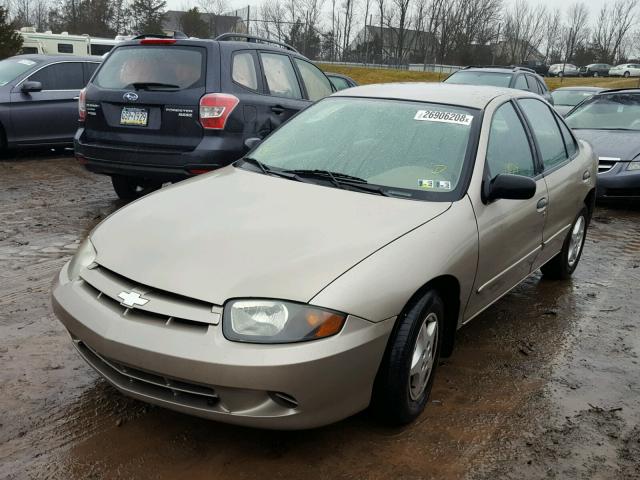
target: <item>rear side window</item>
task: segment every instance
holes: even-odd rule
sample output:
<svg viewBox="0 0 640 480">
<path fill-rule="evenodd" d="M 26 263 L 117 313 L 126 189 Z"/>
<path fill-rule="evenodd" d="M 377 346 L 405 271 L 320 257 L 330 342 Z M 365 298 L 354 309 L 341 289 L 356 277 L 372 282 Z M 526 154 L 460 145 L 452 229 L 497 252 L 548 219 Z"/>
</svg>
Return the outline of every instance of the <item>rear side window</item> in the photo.
<svg viewBox="0 0 640 480">
<path fill-rule="evenodd" d="M 289 57 L 286 55 L 267 53 L 262 53 L 261 56 L 264 72 L 270 94 L 275 96 L 299 99 L 302 98 L 300 87 L 294 70 Z"/>
<path fill-rule="evenodd" d="M 555 119 L 552 113 L 546 105 L 540 101 L 533 99 L 522 99 L 519 102 L 531 126 L 539 147 L 545 169 L 549 169 L 566 160 L 567 156 L 565 148 L 564 141 Z"/>
<path fill-rule="evenodd" d="M 340 77 L 331 76 L 330 80 L 333 85 L 338 91 L 341 90 L 345 89 L 350 88 L 348 82 L 344 79 Z"/>
<path fill-rule="evenodd" d="M 577 150 L 576 142 L 573 136 L 563 121 L 557 120 L 561 130 L 566 148 L 567 154 L 569 158 L 573 156 Z"/>
<path fill-rule="evenodd" d="M 528 90 L 529 88 L 528 83 L 527 85 L 526 79 L 524 75 L 521 75 L 517 76 L 514 88 L 522 90 Z"/>
<path fill-rule="evenodd" d="M 147 84 L 142 88 L 157 89 L 184 89 L 200 87 L 204 86 L 204 58 L 203 49 L 198 47 L 178 46 L 173 45 L 165 46 L 141 46 L 116 47 L 109 55 L 93 81 L 97 86 L 107 89 L 124 89 L 135 88 L 133 84 Z"/>
<path fill-rule="evenodd" d="M 65 62 L 46 66 L 29 77 L 29 81 L 36 81 L 42 83 L 42 90 L 78 90 L 84 87 L 84 76 L 82 63 L 78 62 Z"/>
<path fill-rule="evenodd" d="M 306 87 L 307 93 L 310 100 L 315 101 L 330 95 L 332 92 L 331 84 L 325 75 L 314 65 L 306 61 L 296 58 L 295 61 Z"/>
<path fill-rule="evenodd" d="M 88 62 L 84 64 L 85 66 L 85 85 L 90 80 L 91 76 L 92 76 L 99 65 L 98 63 Z"/>
<path fill-rule="evenodd" d="M 492 120 L 486 158 L 491 179 L 500 174 L 509 174 L 535 177 L 535 171 L 533 157 L 527 136 L 521 121 L 511 103 L 506 103 L 496 110 Z"/>
<path fill-rule="evenodd" d="M 243 53 L 235 54 L 233 58 L 232 73 L 232 77 L 233 81 L 243 86 L 256 91 L 258 87 L 257 75 L 253 56 L 250 52 Z"/>
</svg>

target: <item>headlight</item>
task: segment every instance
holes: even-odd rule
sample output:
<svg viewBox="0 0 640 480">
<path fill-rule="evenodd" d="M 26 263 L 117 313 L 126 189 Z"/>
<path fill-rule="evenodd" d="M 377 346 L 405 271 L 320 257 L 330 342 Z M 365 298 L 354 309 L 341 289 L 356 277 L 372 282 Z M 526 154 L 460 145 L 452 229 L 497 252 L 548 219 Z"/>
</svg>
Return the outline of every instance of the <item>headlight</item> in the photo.
<svg viewBox="0 0 640 480">
<path fill-rule="evenodd" d="M 640 161 L 633 161 L 628 163 L 627 168 L 628 171 L 635 171 L 640 170 Z"/>
<path fill-rule="evenodd" d="M 82 270 L 92 264 L 96 257 L 96 251 L 88 237 L 80 245 L 76 253 L 69 263 L 68 270 L 68 275 L 71 280 L 77 280 L 79 277 Z"/>
<path fill-rule="evenodd" d="M 274 300 L 247 299 L 229 301 L 225 306 L 223 317 L 223 331 L 226 338 L 233 341 L 256 343 L 289 343 L 305 341 L 329 337 L 340 331 L 346 318 L 344 314 L 303 304 Z"/>
</svg>

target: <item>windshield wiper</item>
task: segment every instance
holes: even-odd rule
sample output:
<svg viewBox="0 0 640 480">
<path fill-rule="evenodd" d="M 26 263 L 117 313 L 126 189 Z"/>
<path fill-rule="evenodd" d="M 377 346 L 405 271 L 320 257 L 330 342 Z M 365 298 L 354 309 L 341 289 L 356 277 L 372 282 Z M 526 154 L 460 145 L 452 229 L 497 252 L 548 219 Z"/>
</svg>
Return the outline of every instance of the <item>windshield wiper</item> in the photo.
<svg viewBox="0 0 640 480">
<path fill-rule="evenodd" d="M 331 171 L 327 170 L 317 169 L 298 169 L 294 170 L 290 170 L 288 171 L 300 175 L 325 176 L 330 178 L 332 181 L 340 183 L 337 180 L 347 180 L 359 183 L 366 184 L 369 182 L 362 178 L 338 172 Z"/>
<path fill-rule="evenodd" d="M 288 171 L 276 170 L 264 164 L 260 161 L 252 157 L 243 157 L 241 160 L 244 162 L 249 163 L 256 166 L 261 170 L 263 174 L 277 176 L 297 181 L 304 181 L 303 179 L 294 173 Z"/>
<path fill-rule="evenodd" d="M 172 84 L 153 82 L 135 82 L 131 85 L 137 90 L 141 90 L 162 89 L 179 89 L 180 86 Z"/>
<path fill-rule="evenodd" d="M 335 186 L 342 189 L 356 189 L 367 193 L 376 194 L 384 196 L 394 196 L 385 189 L 385 187 L 369 184 L 367 180 L 359 177 L 332 171 L 317 169 L 298 169 L 287 171 L 300 175 L 308 175 L 318 177 L 328 177 Z"/>
</svg>

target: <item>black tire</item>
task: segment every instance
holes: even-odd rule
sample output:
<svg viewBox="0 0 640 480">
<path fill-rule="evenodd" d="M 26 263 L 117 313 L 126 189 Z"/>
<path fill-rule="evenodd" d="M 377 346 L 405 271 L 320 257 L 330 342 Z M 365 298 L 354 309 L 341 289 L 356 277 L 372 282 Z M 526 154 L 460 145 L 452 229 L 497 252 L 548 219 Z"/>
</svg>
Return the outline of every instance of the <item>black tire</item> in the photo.
<svg viewBox="0 0 640 480">
<path fill-rule="evenodd" d="M 444 305 L 438 293 L 430 289 L 419 299 L 408 306 L 406 310 L 398 319 L 376 378 L 372 400 L 372 409 L 381 420 L 390 425 L 399 426 L 410 423 L 420 415 L 426 406 L 432 387 L 440 355 L 444 330 Z M 416 385 L 416 374 L 411 375 L 411 367 L 414 362 L 414 350 L 423 324 L 427 325 L 426 332 L 435 323 L 435 337 L 429 358 L 420 355 L 417 364 L 429 362 L 427 381 L 423 388 L 411 388 Z M 418 369 L 426 373 L 425 367 Z"/>
<path fill-rule="evenodd" d="M 562 72 L 560 72 L 556 75 L 561 78 L 564 76 L 564 73 Z"/>
<path fill-rule="evenodd" d="M 626 78 L 629 78 L 630 76 L 630 72 L 626 71 L 623 76 Z"/>
<path fill-rule="evenodd" d="M 113 175 L 111 177 L 114 190 L 119 198 L 126 201 L 134 200 L 143 196 L 161 187 L 162 184 L 158 182 L 154 182 L 139 178 L 119 175 Z"/>
<path fill-rule="evenodd" d="M 572 224 L 563 244 L 562 250 L 546 264 L 541 267 L 541 271 L 546 279 L 552 279 L 565 280 L 571 277 L 577 266 L 580 260 L 585 240 L 589 222 L 589 216 L 587 208 L 585 206 L 579 213 Z M 577 225 L 581 218 L 583 223 L 584 228 L 577 255 L 572 261 L 570 255 L 575 242 L 572 246 L 572 238 Z"/>
<path fill-rule="evenodd" d="M 599 73 L 598 72 L 594 72 L 593 75 L 594 78 L 599 77 Z"/>
</svg>

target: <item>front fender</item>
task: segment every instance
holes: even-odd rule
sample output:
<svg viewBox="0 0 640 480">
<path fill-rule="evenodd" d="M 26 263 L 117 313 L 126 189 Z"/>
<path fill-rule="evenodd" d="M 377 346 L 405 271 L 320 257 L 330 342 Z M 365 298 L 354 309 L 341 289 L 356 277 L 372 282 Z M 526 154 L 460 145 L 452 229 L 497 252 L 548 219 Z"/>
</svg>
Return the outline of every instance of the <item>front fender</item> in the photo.
<svg viewBox="0 0 640 480">
<path fill-rule="evenodd" d="M 453 276 L 460 283 L 460 314 L 457 321 L 459 325 L 474 282 L 478 259 L 478 233 L 476 220 L 469 198 L 466 196 L 453 204 L 446 212 L 396 240 L 354 266 L 328 285 L 311 299 L 310 303 L 346 312 L 376 322 L 398 315 L 415 292 L 432 279 L 445 275 Z"/>
</svg>

